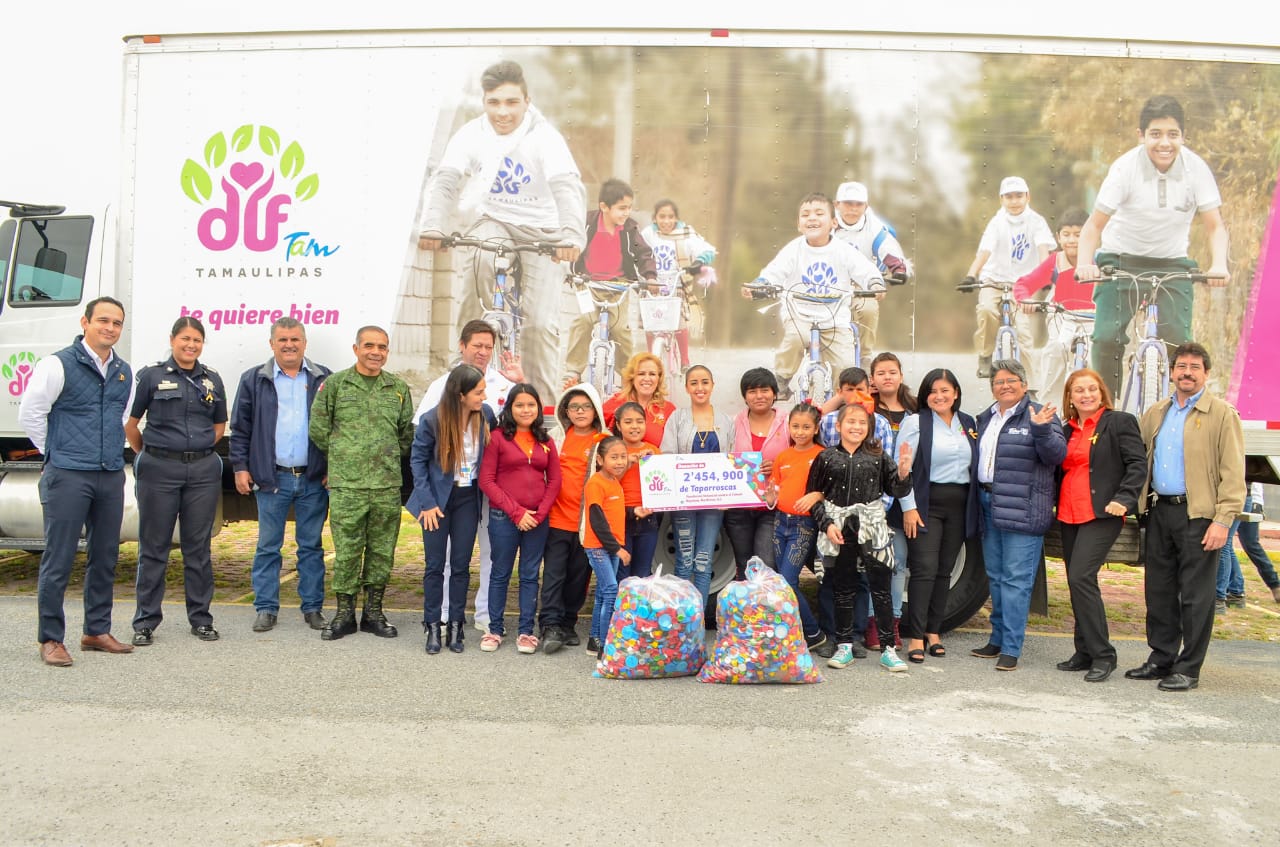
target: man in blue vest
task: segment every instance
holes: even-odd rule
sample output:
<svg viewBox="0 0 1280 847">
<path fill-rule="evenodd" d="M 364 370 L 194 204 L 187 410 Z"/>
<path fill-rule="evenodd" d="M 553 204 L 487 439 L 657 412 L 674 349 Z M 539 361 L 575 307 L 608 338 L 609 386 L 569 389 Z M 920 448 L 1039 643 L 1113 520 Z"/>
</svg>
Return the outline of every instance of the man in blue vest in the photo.
<svg viewBox="0 0 1280 847">
<path fill-rule="evenodd" d="M 124 425 L 132 400 L 134 382 L 131 367 L 112 351 L 123 329 L 125 315 L 122 303 L 106 296 L 90 301 L 80 322 L 83 333 L 69 346 L 39 361 L 20 405 L 19 422 L 36 448 L 45 455 L 39 487 L 46 544 L 38 575 L 38 638 L 42 660 L 50 666 L 70 666 L 73 662 L 65 646 L 64 597 L 82 529 L 85 533 L 88 550 L 83 589 L 84 617 L 81 650 L 114 653 L 131 653 L 134 647 L 121 643 L 110 634 L 114 581 L 124 500 Z"/>
</svg>

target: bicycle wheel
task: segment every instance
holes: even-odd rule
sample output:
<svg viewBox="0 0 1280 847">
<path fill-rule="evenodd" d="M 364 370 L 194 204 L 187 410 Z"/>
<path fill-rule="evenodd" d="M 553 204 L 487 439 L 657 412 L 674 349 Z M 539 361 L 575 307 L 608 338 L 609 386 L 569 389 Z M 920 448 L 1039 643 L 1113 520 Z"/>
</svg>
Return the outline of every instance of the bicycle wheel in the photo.
<svg viewBox="0 0 1280 847">
<path fill-rule="evenodd" d="M 1161 354 L 1160 349 L 1153 345 L 1142 351 L 1140 364 L 1141 382 L 1139 397 L 1140 411 L 1152 407 L 1166 396 L 1168 379 L 1165 359 Z"/>
<path fill-rule="evenodd" d="M 1013 360 L 1017 358 L 1017 352 L 1016 337 L 1013 331 L 1004 326 L 997 333 L 994 355 L 994 360 Z"/>
<path fill-rule="evenodd" d="M 608 397 L 612 395 L 613 377 L 613 369 L 612 342 L 606 341 L 593 341 L 590 348 L 588 363 L 588 381 L 599 393 L 601 397 Z"/>
<path fill-rule="evenodd" d="M 811 367 L 804 378 L 807 384 L 806 398 L 815 405 L 823 405 L 832 395 L 832 378 L 829 366 Z"/>
<path fill-rule="evenodd" d="M 1090 351 L 1088 339 L 1077 339 L 1072 348 L 1072 365 L 1073 371 L 1090 367 Z"/>
</svg>

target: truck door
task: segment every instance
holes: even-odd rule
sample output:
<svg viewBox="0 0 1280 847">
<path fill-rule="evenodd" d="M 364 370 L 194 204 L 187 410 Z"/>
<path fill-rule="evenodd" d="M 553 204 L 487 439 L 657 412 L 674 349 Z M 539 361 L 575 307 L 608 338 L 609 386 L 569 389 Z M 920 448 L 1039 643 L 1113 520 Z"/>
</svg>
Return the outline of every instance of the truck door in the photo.
<svg viewBox="0 0 1280 847">
<path fill-rule="evenodd" d="M 18 407 L 37 360 L 68 344 L 78 333 L 78 317 L 82 310 L 94 219 L 90 216 L 11 217 L 0 221 L 0 320 L 0 438 L 22 437 L 17 422 Z"/>
</svg>

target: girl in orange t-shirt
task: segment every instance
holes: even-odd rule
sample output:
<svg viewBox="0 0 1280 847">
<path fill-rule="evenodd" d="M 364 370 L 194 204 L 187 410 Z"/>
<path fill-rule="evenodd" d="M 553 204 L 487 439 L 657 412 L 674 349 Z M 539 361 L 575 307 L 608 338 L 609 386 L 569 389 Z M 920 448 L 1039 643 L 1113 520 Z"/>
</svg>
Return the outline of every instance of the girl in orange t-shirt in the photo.
<svg viewBox="0 0 1280 847">
<path fill-rule="evenodd" d="M 617 436 L 610 436 L 601 441 L 597 453 L 598 471 L 588 480 L 584 494 L 583 547 L 596 578 L 596 592 L 588 651 L 594 646 L 599 659 L 614 610 L 617 588 L 617 574 L 620 567 L 630 563 L 630 555 L 625 546 L 625 500 L 620 480 L 627 469 L 629 460 L 625 442 Z"/>
<path fill-rule="evenodd" d="M 643 456 L 660 453 L 658 448 L 644 439 L 647 425 L 644 408 L 636 402 L 626 402 L 619 406 L 615 413 L 613 432 L 624 440 L 629 457 L 628 468 L 621 481 L 626 505 L 626 547 L 631 556 L 631 563 L 620 568 L 618 577 L 619 581 L 630 576 L 647 577 L 652 574 L 652 561 L 658 543 L 661 516 L 643 507 L 639 468 L 639 461 Z"/>
<path fill-rule="evenodd" d="M 827 640 L 798 585 L 799 573 L 812 558 L 816 537 L 816 522 L 810 515 L 810 508 L 823 497 L 819 491 L 806 493 L 810 467 L 823 448 L 815 442 L 821 415 L 819 408 L 806 404 L 798 404 L 787 417 L 791 446 L 783 450 L 774 461 L 765 498 L 769 505 L 777 509 L 773 539 L 775 566 L 795 591 L 806 641 L 811 649 L 817 650 Z"/>
</svg>

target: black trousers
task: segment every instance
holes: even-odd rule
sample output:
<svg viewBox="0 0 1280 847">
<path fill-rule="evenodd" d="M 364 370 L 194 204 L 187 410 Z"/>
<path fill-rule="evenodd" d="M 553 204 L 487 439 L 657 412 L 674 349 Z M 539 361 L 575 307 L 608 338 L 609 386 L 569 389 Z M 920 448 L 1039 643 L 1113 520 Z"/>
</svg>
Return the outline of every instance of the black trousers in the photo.
<svg viewBox="0 0 1280 847">
<path fill-rule="evenodd" d="M 864 553 L 857 541 L 857 519 L 850 516 L 842 530 L 846 542 L 835 557 L 825 557 L 826 579 L 830 581 L 834 598 L 835 631 L 837 644 L 852 644 L 861 634 L 855 631 L 855 603 L 858 593 L 859 567 L 865 570 L 866 578 L 869 583 L 881 648 L 894 646 L 891 585 L 893 568 Z"/>
<path fill-rule="evenodd" d="M 914 639 L 924 639 L 926 633 L 940 634 L 948 599 L 952 570 L 965 541 L 965 524 L 969 485 L 932 483 L 929 490 L 928 516 L 924 529 L 917 531 L 917 538 L 907 538 L 909 576 L 908 589 L 907 636 Z"/>
<path fill-rule="evenodd" d="M 138 456 L 135 472 L 139 518 L 139 535 L 134 630 L 155 629 L 161 623 L 166 574 L 175 522 L 178 526 L 182 558 L 188 623 L 193 627 L 213 624 L 210 608 L 214 590 L 210 545 L 216 512 L 221 495 L 222 461 L 215 452 L 190 463 L 155 456 L 144 452 Z"/>
<path fill-rule="evenodd" d="M 544 629 L 553 626 L 575 627 L 580 612 L 585 602 L 588 586 L 592 572 L 577 532 L 550 527 L 543 558 L 543 580 L 541 590 L 541 609 L 539 615 L 539 628 Z"/>
<path fill-rule="evenodd" d="M 1116 663 L 1116 650 L 1110 642 L 1105 609 L 1097 579 L 1100 568 L 1123 526 L 1123 517 L 1103 516 L 1082 524 L 1060 523 L 1060 528 L 1071 603 L 1075 620 L 1074 645 L 1076 653 L 1088 657 L 1094 661 Z"/>
<path fill-rule="evenodd" d="M 1212 520 L 1188 517 L 1186 505 L 1159 500 L 1150 509 L 1147 533 L 1144 591 L 1147 608 L 1146 627 L 1151 654 L 1148 661 L 1156 666 L 1198 678 L 1212 636 L 1217 569 L 1220 550 L 1204 551 L 1201 540 Z"/>
<path fill-rule="evenodd" d="M 729 537 L 734 553 L 737 573 L 736 578 L 740 580 L 744 578 L 746 563 L 754 556 L 758 556 L 771 568 L 775 567 L 773 544 L 773 537 L 775 524 L 775 512 L 770 509 L 728 509 L 724 515 L 723 525 Z"/>
<path fill-rule="evenodd" d="M 86 471 L 62 469 L 46 463 L 38 487 L 42 507 L 46 546 L 41 558 L 38 574 L 38 641 L 65 641 L 64 597 L 76 555 L 81 530 L 86 532 L 87 556 L 83 587 L 84 635 L 110 633 L 114 583 L 124 502 L 124 471 Z"/>
</svg>

